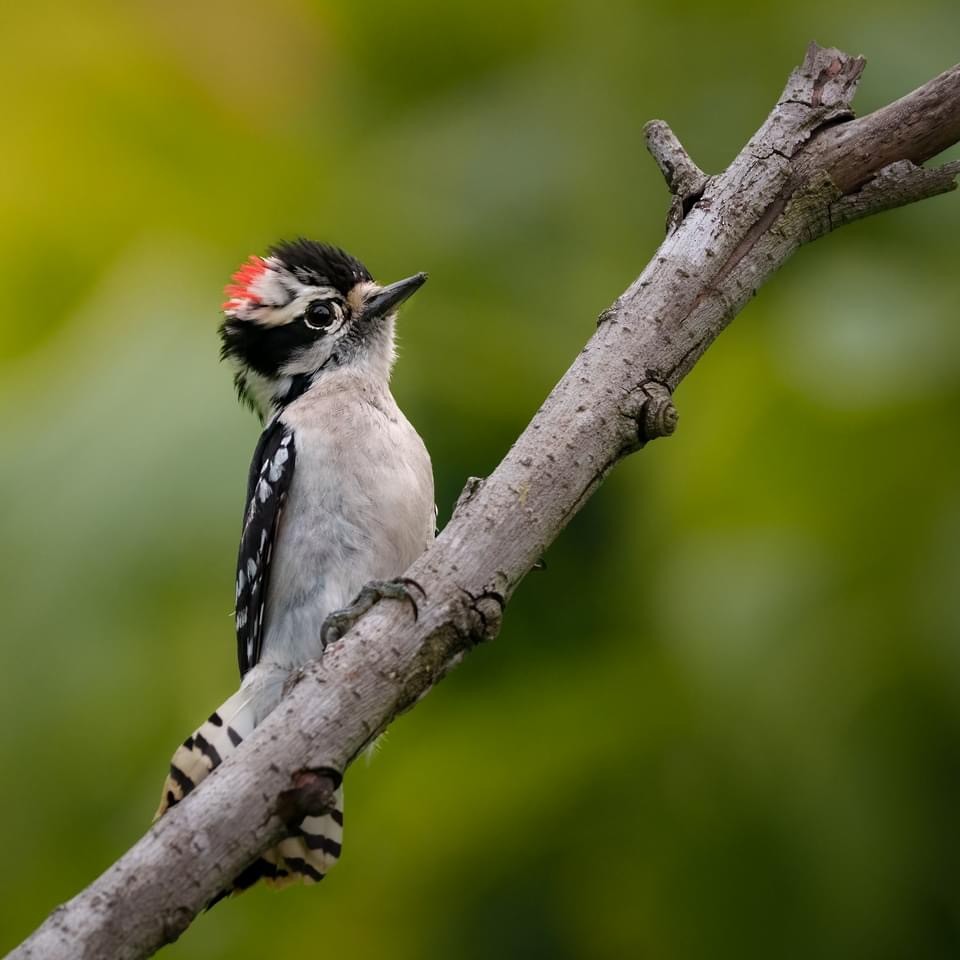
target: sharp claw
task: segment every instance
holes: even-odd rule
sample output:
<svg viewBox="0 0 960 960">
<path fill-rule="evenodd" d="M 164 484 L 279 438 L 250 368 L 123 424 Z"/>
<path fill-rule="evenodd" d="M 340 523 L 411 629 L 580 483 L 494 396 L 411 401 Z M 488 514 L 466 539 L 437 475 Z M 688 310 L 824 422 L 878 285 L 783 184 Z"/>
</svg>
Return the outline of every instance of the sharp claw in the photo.
<svg viewBox="0 0 960 960">
<path fill-rule="evenodd" d="M 425 600 L 427 595 L 425 590 L 415 579 L 404 577 L 400 577 L 394 582 L 407 586 L 415 587 L 423 597 Z"/>
<path fill-rule="evenodd" d="M 406 588 L 413 587 L 426 599 L 426 591 L 418 582 L 411 578 L 403 577 L 396 579 L 394 582 Z M 404 589 L 405 597 L 410 603 L 412 607 L 415 623 L 419 619 L 419 606 L 409 589 Z"/>
<path fill-rule="evenodd" d="M 409 578 L 399 578 L 391 581 L 373 581 L 365 585 L 354 602 L 344 609 L 332 612 L 321 627 L 321 637 L 324 647 L 341 639 L 353 626 L 356 621 L 381 599 L 407 600 L 411 605 L 415 622 L 419 617 L 419 606 L 409 587 L 414 587 L 426 598 L 426 593 L 417 582 Z"/>
<path fill-rule="evenodd" d="M 343 635 L 339 623 L 333 620 L 338 615 L 335 613 L 329 616 L 322 627 L 321 632 L 321 638 L 324 649 L 331 644 L 337 642 Z"/>
</svg>

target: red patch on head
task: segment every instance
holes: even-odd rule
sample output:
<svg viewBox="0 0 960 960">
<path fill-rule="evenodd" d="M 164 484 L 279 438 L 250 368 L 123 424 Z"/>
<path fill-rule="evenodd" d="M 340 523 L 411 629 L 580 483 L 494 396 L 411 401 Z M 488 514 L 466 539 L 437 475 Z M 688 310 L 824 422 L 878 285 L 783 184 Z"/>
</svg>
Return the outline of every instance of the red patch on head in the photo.
<svg viewBox="0 0 960 960">
<path fill-rule="evenodd" d="M 268 268 L 267 262 L 261 256 L 251 255 L 232 276 L 231 283 L 227 285 L 224 292 L 228 298 L 222 305 L 222 309 L 227 310 L 240 306 L 242 301 L 246 300 L 256 304 L 261 303 L 261 298 L 251 291 L 252 285 Z"/>
</svg>

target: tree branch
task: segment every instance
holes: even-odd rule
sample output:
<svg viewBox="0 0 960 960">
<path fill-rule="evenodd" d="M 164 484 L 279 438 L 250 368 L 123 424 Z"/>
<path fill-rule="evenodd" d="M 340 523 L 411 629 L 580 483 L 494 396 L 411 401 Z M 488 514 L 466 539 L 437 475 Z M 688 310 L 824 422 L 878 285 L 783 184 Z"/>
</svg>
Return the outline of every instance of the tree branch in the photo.
<svg viewBox="0 0 960 960">
<path fill-rule="evenodd" d="M 302 810 L 324 809 L 334 781 L 326 771 L 340 771 L 398 715 L 424 695 L 474 645 L 497 635 L 506 598 L 617 462 L 655 437 L 673 433 L 677 416 L 669 394 L 756 290 L 800 245 L 855 219 L 953 189 L 960 162 L 929 171 L 917 166 L 960 138 L 960 65 L 863 119 L 853 120 L 850 104 L 865 61 L 812 44 L 769 117 L 723 174 L 708 179 L 689 158 L 665 123 L 647 127 L 647 141 L 676 198 L 668 236 L 637 280 L 600 317 L 597 330 L 494 473 L 463 492 L 450 524 L 406 574 L 424 589 L 416 622 L 405 604 L 383 600 L 319 661 L 306 668 L 279 707 L 240 749 L 87 889 L 52 914 L 10 957 L 49 960 L 70 957 L 142 958 L 180 934 L 206 902 L 263 849 L 277 841 Z"/>
</svg>

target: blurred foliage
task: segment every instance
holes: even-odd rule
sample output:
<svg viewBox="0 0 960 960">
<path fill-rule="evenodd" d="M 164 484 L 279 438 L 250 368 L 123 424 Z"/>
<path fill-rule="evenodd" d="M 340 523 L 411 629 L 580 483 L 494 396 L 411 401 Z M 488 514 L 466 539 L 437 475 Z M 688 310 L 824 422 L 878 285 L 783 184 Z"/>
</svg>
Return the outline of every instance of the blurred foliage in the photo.
<svg viewBox="0 0 960 960">
<path fill-rule="evenodd" d="M 707 4 L 607 2 L 365 3 L 37 1 L 3 8 L 0 248 L 7 302 L 0 323 L 2 620 L 2 834 L 7 866 L 0 881 L 0 949 L 8 948 L 124 851 L 149 823 L 172 747 L 236 685 L 231 618 L 233 566 L 246 467 L 257 426 L 236 404 L 214 338 L 222 283 L 239 261 L 277 238 L 301 233 L 335 241 L 360 255 L 383 280 L 427 269 L 432 281 L 405 314 L 395 391 L 433 452 L 442 520 L 467 475 L 488 473 L 591 331 L 593 318 L 629 282 L 660 240 L 668 196 L 641 143 L 645 119 L 667 117 L 703 168 L 721 170 L 765 116 L 810 38 L 869 56 L 858 109 L 861 113 L 900 95 L 955 62 L 960 10 L 954 0 Z M 680 389 L 681 429 L 621 467 L 516 594 L 502 632 L 392 729 L 377 757 L 348 775 L 346 858 L 320 889 L 251 892 L 203 916 L 164 956 L 181 960 L 325 955 L 370 958 L 939 958 L 960 951 L 956 813 L 960 792 L 960 447 L 960 272 L 955 268 L 959 199 L 951 195 L 850 227 L 801 252 L 741 315 Z"/>
</svg>

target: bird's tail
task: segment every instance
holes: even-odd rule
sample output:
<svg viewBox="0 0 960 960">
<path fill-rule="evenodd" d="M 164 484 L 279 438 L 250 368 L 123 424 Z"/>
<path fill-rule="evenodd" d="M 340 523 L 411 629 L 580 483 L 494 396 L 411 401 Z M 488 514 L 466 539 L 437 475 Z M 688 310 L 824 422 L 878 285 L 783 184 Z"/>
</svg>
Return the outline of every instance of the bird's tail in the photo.
<svg viewBox="0 0 960 960">
<path fill-rule="evenodd" d="M 247 738 L 265 714 L 262 697 L 256 696 L 253 688 L 246 684 L 222 705 L 174 752 L 155 820 L 189 793 Z M 228 894 L 243 891 L 262 879 L 275 886 L 285 886 L 293 882 L 317 883 L 340 858 L 343 822 L 343 787 L 338 785 L 335 795 L 335 806 L 328 815 L 306 817 L 292 833 L 272 849 L 265 852 L 239 874 L 230 887 L 215 898 L 211 905 Z"/>
<path fill-rule="evenodd" d="M 160 804 L 154 818 L 158 818 L 190 792 L 250 735 L 256 724 L 256 715 L 253 708 L 253 699 L 249 690 L 242 688 L 214 712 L 202 725 L 177 748 L 171 760 L 169 773 L 165 782 Z"/>
</svg>

